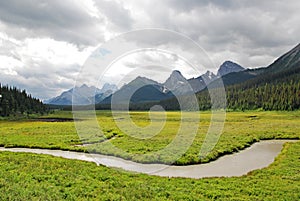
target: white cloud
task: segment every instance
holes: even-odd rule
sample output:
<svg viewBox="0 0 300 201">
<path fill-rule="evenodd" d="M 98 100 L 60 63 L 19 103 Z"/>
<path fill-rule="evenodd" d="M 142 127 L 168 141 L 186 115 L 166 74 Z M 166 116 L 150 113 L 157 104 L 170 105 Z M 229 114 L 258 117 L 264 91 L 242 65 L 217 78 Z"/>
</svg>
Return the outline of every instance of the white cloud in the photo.
<svg viewBox="0 0 300 201">
<path fill-rule="evenodd" d="M 1 66 L 0 67 L 1 71 L 4 76 L 7 75 L 17 75 L 17 73 L 14 69 L 19 66 L 21 66 L 24 64 L 18 60 L 15 59 L 11 57 L 0 55 Z"/>
<path fill-rule="evenodd" d="M 73 44 L 61 41 L 56 41 L 52 39 L 48 38 L 29 38 L 24 41 L 22 46 L 20 47 L 18 52 L 25 58 L 28 58 L 39 61 L 46 61 L 54 65 L 63 64 L 67 65 L 68 64 L 77 64 L 82 65 L 91 52 L 92 48 L 87 48 L 81 51 L 79 51 L 77 47 Z"/>
<path fill-rule="evenodd" d="M 238 1 L 230 0 L 225 1 L 215 0 L 167 0 L 163 1 L 155 0 L 145 0 L 141 1 L 131 0 L 86 0 L 82 1 L 68 0 L 63 1 L 57 0 L 11 0 L 0 2 L 0 67 L 1 71 L 0 78 L 2 82 L 24 88 L 35 96 L 42 98 L 49 98 L 73 86 L 75 79 L 84 61 L 97 45 L 122 33 L 137 29 L 152 28 L 159 28 L 168 29 L 182 33 L 193 39 L 205 50 L 217 67 L 225 60 L 232 60 L 246 67 L 266 66 L 279 56 L 299 43 L 298 33 L 300 32 L 299 19 L 300 2 L 296 0 L 281 1 L 275 0 L 271 2 L 255 0 L 251 1 L 243 0 Z M 137 39 L 144 38 L 146 44 L 155 44 L 160 48 L 173 47 L 175 53 L 182 47 L 187 50 L 189 55 L 195 54 L 194 49 L 186 46 L 183 42 L 171 37 L 158 35 L 136 35 Z M 169 58 L 165 58 L 153 55 L 140 55 L 135 57 L 136 65 L 154 59 L 156 63 L 166 63 Z M 187 70 L 183 73 L 186 77 L 195 76 L 192 71 Z M 110 74 L 117 74 L 122 72 L 119 67 Z M 158 65 L 152 65 L 154 70 Z M 107 76 L 106 81 L 112 80 Z"/>
<path fill-rule="evenodd" d="M 43 37 L 49 37 L 58 40 L 70 42 L 80 46 L 94 45 L 96 43 L 102 42 L 104 38 L 103 34 L 106 25 L 105 18 L 97 17 L 93 17 L 90 11 L 87 10 L 87 6 L 83 6 L 79 1 L 65 0 L 66 1 L 52 0 L 53 1 L 27 0 L 20 1 L 16 0 L 12 0 L 8 1 L 0 1 L 0 19 L 3 23 L 2 28 L 3 31 L 12 36 L 21 40 L 26 38 Z"/>
<path fill-rule="evenodd" d="M 129 1 L 132 6 L 128 6 L 133 10 L 138 10 L 139 15 L 144 15 L 145 21 L 141 20 L 136 23 L 136 27 L 147 27 L 152 26 L 171 29 L 185 34 L 199 43 L 209 54 L 213 58 L 219 58 L 214 61 L 218 66 L 226 59 L 226 55 L 220 56 L 221 52 L 227 51 L 236 56 L 234 60 L 241 61 L 241 65 L 248 66 L 263 66 L 268 65 L 271 57 L 274 59 L 285 51 L 299 43 L 297 35 L 300 28 L 298 25 L 300 4 L 300 1 L 282 1 L 276 0 L 271 3 L 266 1 L 220 1 L 216 0 L 212 1 L 199 1 L 195 0 L 179 1 L 170 0 L 158 3 L 157 1 L 139 1 L 139 4 L 134 1 Z M 251 57 L 258 57 L 262 55 L 253 53 L 252 49 L 262 49 L 262 47 L 267 60 L 260 59 L 259 62 L 239 55 L 247 55 Z"/>
</svg>

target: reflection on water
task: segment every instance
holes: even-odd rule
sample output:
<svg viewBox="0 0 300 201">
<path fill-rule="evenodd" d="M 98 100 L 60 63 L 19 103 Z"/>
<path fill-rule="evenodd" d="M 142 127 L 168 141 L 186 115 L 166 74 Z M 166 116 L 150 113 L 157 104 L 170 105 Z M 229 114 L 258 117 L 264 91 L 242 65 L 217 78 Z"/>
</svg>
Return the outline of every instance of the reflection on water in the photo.
<svg viewBox="0 0 300 201">
<path fill-rule="evenodd" d="M 172 177 L 202 178 L 204 177 L 241 176 L 253 170 L 266 167 L 273 162 L 275 157 L 279 154 L 285 142 L 292 142 L 296 140 L 268 140 L 266 141 L 261 141 L 242 151 L 229 155 L 224 156 L 215 161 L 205 164 L 182 166 L 171 166 L 160 164 L 142 164 L 126 160 L 116 157 L 97 154 L 91 154 L 67 151 L 39 149 L 19 148 L 5 148 L 1 147 L 0 151 L 22 152 L 26 152 L 51 155 L 70 159 L 74 159 L 93 162 L 107 166 L 121 168 L 125 170 L 154 175 Z"/>
</svg>

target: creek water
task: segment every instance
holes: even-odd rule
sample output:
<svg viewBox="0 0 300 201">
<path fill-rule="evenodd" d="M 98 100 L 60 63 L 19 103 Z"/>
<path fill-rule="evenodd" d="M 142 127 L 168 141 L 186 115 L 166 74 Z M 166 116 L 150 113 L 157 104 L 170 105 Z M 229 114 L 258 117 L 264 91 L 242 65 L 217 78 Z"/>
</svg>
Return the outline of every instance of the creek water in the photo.
<svg viewBox="0 0 300 201">
<path fill-rule="evenodd" d="M 269 166 L 280 152 L 285 142 L 294 142 L 297 140 L 265 140 L 256 143 L 249 147 L 239 152 L 232 154 L 223 156 L 216 160 L 208 163 L 182 166 L 172 166 L 161 164 L 143 164 L 112 156 L 67 151 L 42 149 L 18 148 L 8 148 L 0 147 L 0 151 L 21 152 L 44 154 L 70 159 L 74 159 L 93 162 L 109 167 L 123 168 L 124 170 L 153 175 L 172 177 L 201 178 L 206 177 L 222 177 L 241 176 L 251 171 Z"/>
</svg>

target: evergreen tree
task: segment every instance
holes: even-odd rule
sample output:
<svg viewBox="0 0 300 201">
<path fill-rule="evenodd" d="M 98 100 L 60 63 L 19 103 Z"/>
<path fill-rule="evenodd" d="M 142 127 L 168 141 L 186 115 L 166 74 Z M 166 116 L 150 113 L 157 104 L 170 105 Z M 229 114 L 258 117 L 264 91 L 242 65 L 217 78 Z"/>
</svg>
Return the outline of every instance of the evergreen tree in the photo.
<svg viewBox="0 0 300 201">
<path fill-rule="evenodd" d="M 31 114 L 33 113 L 38 114 L 36 113 L 42 114 L 48 112 L 48 108 L 38 99 L 34 98 L 27 94 L 25 90 L 20 90 L 15 87 L 3 86 L 2 86 L 0 82 L 0 115 L 5 117 L 10 115 L 23 114 Z"/>
</svg>

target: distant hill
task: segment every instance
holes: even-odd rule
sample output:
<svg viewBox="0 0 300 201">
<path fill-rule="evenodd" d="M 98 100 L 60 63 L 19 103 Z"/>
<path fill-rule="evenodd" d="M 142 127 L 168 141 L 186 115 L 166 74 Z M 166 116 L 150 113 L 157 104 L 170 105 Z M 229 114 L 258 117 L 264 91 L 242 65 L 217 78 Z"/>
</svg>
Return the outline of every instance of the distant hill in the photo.
<svg viewBox="0 0 300 201">
<path fill-rule="evenodd" d="M 300 57 L 300 44 L 298 44 L 298 45 L 277 59 L 271 64 L 266 67 L 262 67 L 253 69 L 247 69 L 242 71 L 230 73 L 226 74 L 222 76 L 222 80 L 225 86 L 233 85 L 235 84 L 239 84 L 247 81 L 248 80 L 258 77 L 254 82 L 265 79 L 271 75 L 272 73 L 272 75 L 285 71 L 289 71 L 289 70 L 293 71 L 299 67 Z M 211 85 L 215 84 L 212 81 Z"/>
<path fill-rule="evenodd" d="M 171 97 L 174 96 L 170 91 L 163 93 L 161 89 L 162 89 L 160 85 L 146 85 L 140 88 L 136 91 L 134 93 L 130 100 L 133 103 L 137 103 L 153 101 L 158 101 L 166 99 Z"/>
<path fill-rule="evenodd" d="M 167 90 L 172 91 L 173 94 L 180 95 L 184 95 L 192 93 L 195 93 L 205 88 L 208 83 L 209 85 L 209 83 L 217 78 L 217 76 L 212 73 L 213 72 L 208 71 L 200 76 L 195 78 L 187 79 L 182 75 L 180 71 L 176 70 L 174 70 L 169 77 L 163 84 L 163 85 Z"/>
<path fill-rule="evenodd" d="M 221 77 L 230 73 L 237 72 L 239 72 L 245 70 L 245 68 L 244 68 L 238 64 L 234 62 L 230 61 L 225 61 L 219 68 L 217 74 L 217 76 Z"/>
<path fill-rule="evenodd" d="M 149 79 L 145 77 L 138 76 L 138 77 L 122 87 L 112 95 L 109 96 L 99 103 L 102 104 L 111 104 L 112 99 L 112 97 L 115 104 L 117 103 L 120 104 L 126 103 L 129 101 L 135 103 L 140 102 L 144 102 L 155 101 L 164 99 L 169 98 L 173 95 L 167 91 L 162 84 L 159 83 L 153 80 Z"/>
<path fill-rule="evenodd" d="M 265 68 L 260 68 L 244 71 L 249 75 L 247 76 L 252 75 L 251 79 L 244 80 L 244 82 L 239 84 L 241 87 L 248 88 L 254 86 L 263 85 L 267 83 L 281 83 L 288 82 L 295 79 L 299 73 L 300 69 L 300 44 L 297 45 L 297 46 L 277 59 L 271 64 Z M 240 72 L 236 75 L 239 76 L 241 72 Z M 294 81 L 298 81 L 300 80 L 296 80 Z"/>
<path fill-rule="evenodd" d="M 195 78 L 187 79 L 182 75 L 180 71 L 176 70 L 172 71 L 172 72 L 165 82 L 161 84 L 154 81 L 156 86 L 156 93 L 153 93 L 154 90 L 149 87 L 143 87 L 139 89 L 137 94 L 134 95 L 134 102 L 143 102 L 153 100 L 163 100 L 170 97 L 170 93 L 166 94 L 168 91 L 177 96 L 185 95 L 198 92 L 202 90 L 209 84 L 220 77 L 222 75 L 226 75 L 233 72 L 237 72 L 245 70 L 244 68 L 239 65 L 235 63 L 230 61 L 225 61 L 220 67 L 218 71 L 219 77 L 213 73 L 209 71 Z M 149 94 L 155 94 L 155 97 L 150 97 Z M 110 102 L 106 100 L 102 102 L 107 104 Z M 148 93 L 147 90 L 149 90 L 151 89 L 152 93 Z M 145 98 L 138 97 L 138 95 L 142 96 Z M 132 86 L 132 83 L 128 84 Z"/>
<path fill-rule="evenodd" d="M 92 104 L 96 102 L 100 102 L 101 101 L 110 95 L 117 90 L 117 86 L 113 84 L 105 83 L 101 89 L 99 89 L 93 86 L 90 86 L 90 87 L 85 84 L 79 87 L 75 87 L 69 90 L 63 92 L 58 96 L 45 101 L 43 102 L 50 105 L 72 105 L 72 99 L 73 97 L 75 101 L 74 104 L 77 105 L 85 105 Z"/>
<path fill-rule="evenodd" d="M 83 85 L 79 87 L 75 87 L 69 90 L 63 92 L 58 96 L 49 100 L 45 101 L 45 103 L 53 105 L 72 105 L 72 101 L 73 95 L 76 100 L 76 103 L 73 104 L 80 105 L 91 104 L 92 102 L 90 98 L 91 97 L 99 90 L 95 87 L 92 86 L 90 87 L 85 84 L 83 84 Z"/>
<path fill-rule="evenodd" d="M 272 110 L 295 110 L 300 109 L 300 48 L 298 44 L 295 48 L 278 58 L 271 64 L 269 66 L 255 69 L 249 69 L 237 72 L 229 73 L 218 79 L 222 79 L 224 82 L 227 99 L 227 109 L 232 110 L 251 110 L 255 109 Z M 171 98 L 152 103 L 131 105 L 132 110 L 138 109 L 143 110 L 148 110 L 152 105 L 159 104 L 167 110 L 180 110 L 178 102 L 176 98 Z M 200 110 L 207 110 L 211 108 L 211 100 L 207 88 L 204 88 L 196 94 L 198 101 Z M 218 89 L 216 84 L 217 80 L 210 83 L 210 89 L 217 91 Z M 188 95 L 179 97 L 186 102 L 189 102 L 190 96 Z M 224 106 L 220 104 L 222 108 Z"/>
<path fill-rule="evenodd" d="M 281 56 L 266 68 L 249 69 L 244 71 L 238 72 L 230 73 L 220 78 L 224 81 L 227 97 L 227 106 L 229 109 L 240 110 L 252 109 L 277 110 L 293 110 L 300 109 L 300 45 L 297 45 L 296 47 L 282 56 Z M 201 110 L 202 109 L 209 109 L 211 105 L 209 95 L 206 89 L 197 94 Z M 172 101 L 171 98 L 168 104 L 168 100 L 163 104 L 170 106 Z M 210 84 L 213 86 L 214 82 Z"/>
<path fill-rule="evenodd" d="M 119 103 L 127 101 L 124 100 L 128 100 L 128 96 L 132 95 L 130 102 L 133 103 L 142 103 L 154 101 L 161 101 L 169 98 L 175 95 L 179 96 L 191 94 L 198 92 L 204 89 L 206 86 L 220 77 L 209 71 L 195 78 L 187 79 L 182 75 L 180 71 L 174 70 L 167 79 L 164 83 L 159 83 L 153 80 L 146 78 L 142 77 L 138 77 L 134 80 L 127 84 L 110 96 L 101 101 L 100 104 L 110 104 L 112 96 L 114 96 L 116 100 L 117 98 Z M 230 61 L 225 61 L 220 67 L 218 71 L 220 75 L 225 75 L 229 73 L 236 72 L 244 70 L 244 68 L 239 65 L 235 63 Z"/>
<path fill-rule="evenodd" d="M 202 90 L 209 84 L 218 78 L 215 74 L 209 71 L 208 71 L 202 75 L 198 77 L 189 79 L 188 82 L 193 89 L 195 93 L 200 91 Z"/>
<path fill-rule="evenodd" d="M 103 104 L 110 104 L 113 96 L 115 101 L 119 104 L 128 102 L 129 98 L 131 103 L 141 103 L 155 101 L 159 101 L 170 98 L 175 95 L 178 96 L 185 95 L 198 92 L 205 88 L 210 83 L 218 78 L 218 76 L 209 71 L 200 76 L 195 78 L 187 79 L 178 70 L 174 70 L 163 84 L 145 77 L 138 76 L 138 77 L 122 87 L 118 91 L 116 85 L 105 84 L 100 90 L 94 87 L 89 87 L 85 85 L 71 89 L 54 98 L 53 98 L 44 102 L 51 105 L 72 105 L 72 96 L 76 101 L 75 105 Z M 220 67 L 219 71 L 223 74 L 239 71 L 243 68 L 233 62 L 227 61 Z"/>
<path fill-rule="evenodd" d="M 265 67 L 264 72 L 275 73 L 281 72 L 284 71 L 292 70 L 292 71 L 300 67 L 299 65 L 300 63 L 300 44 L 299 44 L 291 50 L 286 53 L 277 59 L 271 64 L 266 68 Z"/>
<path fill-rule="evenodd" d="M 227 86 L 242 83 L 248 80 L 256 77 L 261 71 L 258 69 L 247 69 L 247 70 L 236 72 L 229 73 L 224 75 L 225 76 L 219 77 L 218 78 L 218 79 L 222 79 L 224 86 Z M 214 88 L 216 84 L 220 82 L 217 80 L 214 81 L 210 83 L 210 88 Z"/>
<path fill-rule="evenodd" d="M 159 83 L 151 79 L 140 76 L 125 85 L 118 90 L 102 100 L 97 106 L 98 109 L 109 109 L 113 96 L 114 104 L 127 104 L 129 100 L 131 109 L 147 110 L 152 106 L 156 104 L 162 105 L 166 110 L 180 110 L 178 102 L 174 95 L 178 96 L 188 104 L 191 93 L 196 93 L 199 103 L 200 110 L 206 110 L 211 108 L 211 102 L 209 94 L 207 90 L 207 84 L 211 90 L 218 90 L 218 82 L 222 79 L 225 87 L 227 98 L 227 109 L 240 110 L 253 109 L 276 110 L 291 110 L 300 109 L 300 45 L 297 46 L 277 59 L 271 64 L 266 67 L 262 67 L 253 69 L 245 69 L 241 66 L 231 61 L 225 61 L 220 67 L 218 71 L 218 76 L 209 71 L 199 77 L 187 79 L 178 71 L 173 71 L 164 83 Z M 194 108 L 186 108 L 191 110 Z"/>
<path fill-rule="evenodd" d="M 96 95 L 94 97 L 92 96 L 91 95 L 92 103 L 98 103 L 105 99 L 105 98 L 110 96 L 112 94 L 118 90 L 118 87 L 114 84 L 105 83 L 101 89 L 97 91 Z"/>
<path fill-rule="evenodd" d="M 130 103 L 142 103 L 154 101 L 159 101 L 167 99 L 174 96 L 174 95 L 179 96 L 185 95 L 197 92 L 201 90 L 206 87 L 206 85 L 218 77 L 212 73 L 208 71 L 204 74 L 198 77 L 187 80 L 178 70 L 174 70 L 167 79 L 164 83 L 159 83 L 155 81 L 145 77 L 138 76 L 138 77 L 122 87 L 117 91 L 110 96 L 106 98 L 98 104 L 111 104 L 112 96 L 115 100 L 114 104 L 119 103 L 117 104 L 127 103 L 130 98 Z"/>
<path fill-rule="evenodd" d="M 163 85 L 167 90 L 171 91 L 175 94 L 180 95 L 188 93 L 188 92 L 192 90 L 189 87 L 188 82 L 184 76 L 182 75 L 180 71 L 176 70 L 174 70 L 171 74 L 163 84 Z"/>
</svg>

